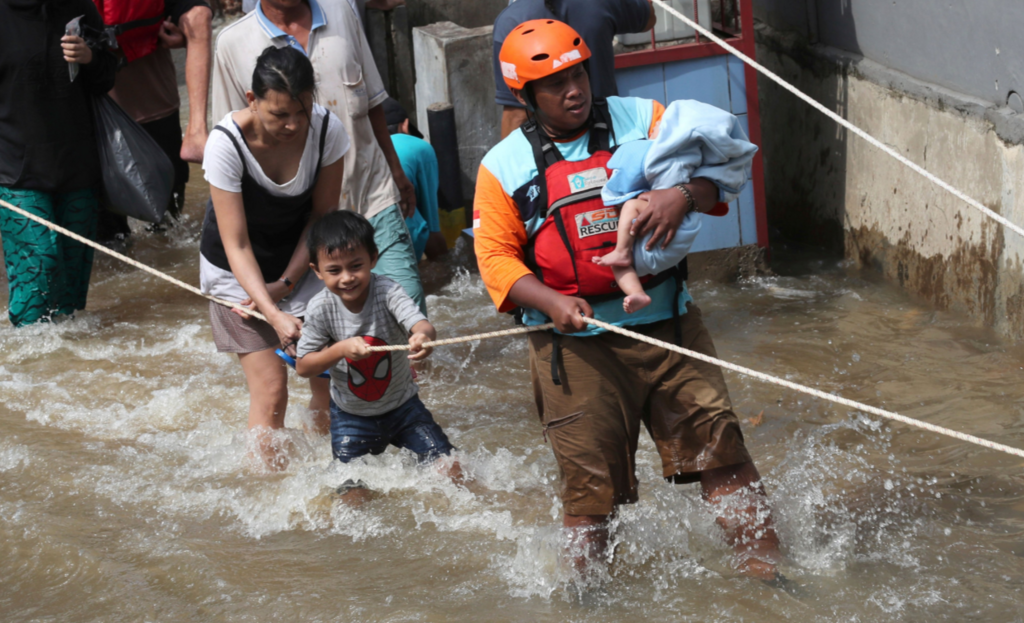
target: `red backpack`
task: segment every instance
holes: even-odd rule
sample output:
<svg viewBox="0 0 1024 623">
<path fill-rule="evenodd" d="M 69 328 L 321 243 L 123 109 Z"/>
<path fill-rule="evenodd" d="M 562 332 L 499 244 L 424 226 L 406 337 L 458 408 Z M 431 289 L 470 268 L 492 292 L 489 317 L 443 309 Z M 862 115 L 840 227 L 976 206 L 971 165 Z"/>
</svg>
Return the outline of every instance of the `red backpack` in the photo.
<svg viewBox="0 0 1024 623">
<path fill-rule="evenodd" d="M 93 0 L 107 28 L 108 40 L 116 39 L 117 45 L 123 52 L 128 63 L 155 52 L 158 44 L 158 34 L 165 15 L 165 4 L 163 0 Z"/>
</svg>

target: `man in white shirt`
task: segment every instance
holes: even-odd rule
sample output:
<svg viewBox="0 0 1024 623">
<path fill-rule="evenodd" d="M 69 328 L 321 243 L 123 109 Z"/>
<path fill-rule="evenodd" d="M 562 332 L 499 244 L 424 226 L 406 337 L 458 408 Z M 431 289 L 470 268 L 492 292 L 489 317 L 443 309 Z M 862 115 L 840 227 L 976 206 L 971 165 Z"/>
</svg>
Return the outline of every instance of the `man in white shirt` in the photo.
<svg viewBox="0 0 1024 623">
<path fill-rule="evenodd" d="M 412 242 L 403 218 L 415 212 L 415 191 L 402 169 L 392 144 L 381 104 L 388 98 L 358 19 L 348 2 L 307 0 L 261 0 L 255 10 L 224 29 L 217 38 L 213 69 L 212 106 L 213 119 L 220 119 L 232 111 L 248 106 L 245 94 L 251 87 L 251 80 L 257 57 L 268 46 L 291 46 L 305 53 L 313 64 L 317 79 L 317 101 L 341 118 L 351 141 L 351 149 L 345 158 L 341 207 L 361 214 L 369 219 L 375 230 L 375 239 L 380 255 L 374 272 L 386 275 L 397 281 L 425 312 L 425 299 Z"/>
<path fill-rule="evenodd" d="M 405 5 L 405 0 L 348 0 L 362 23 L 365 23 L 365 9 L 368 8 L 383 11 L 388 11 L 400 6 Z M 244 13 L 252 12 L 260 0 L 243 0 L 242 9 Z"/>
</svg>

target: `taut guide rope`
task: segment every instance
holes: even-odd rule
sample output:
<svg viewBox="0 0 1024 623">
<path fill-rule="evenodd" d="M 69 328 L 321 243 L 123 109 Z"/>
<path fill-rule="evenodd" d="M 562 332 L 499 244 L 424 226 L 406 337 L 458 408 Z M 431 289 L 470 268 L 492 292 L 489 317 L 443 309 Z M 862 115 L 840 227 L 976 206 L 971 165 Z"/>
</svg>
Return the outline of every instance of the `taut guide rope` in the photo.
<svg viewBox="0 0 1024 623">
<path fill-rule="evenodd" d="M 644 335 L 621 327 L 588 317 L 583 317 L 586 323 L 693 358 L 701 360 L 768 383 L 781 386 L 825 400 L 960 440 L 1024 458 L 1024 450 L 1001 444 L 907 417 L 899 414 L 818 390 L 810 387 L 785 380 Z M 554 323 L 547 324 L 424 343 L 424 347 L 473 341 L 483 339 L 550 329 Z M 372 346 L 367 349 L 373 351 L 393 351 L 410 350 L 408 344 L 394 346 Z"/>
<path fill-rule="evenodd" d="M 475 341 L 483 339 L 487 339 L 528 333 L 536 331 L 553 329 L 555 326 L 553 322 L 540 325 L 527 326 L 467 336 L 432 341 L 423 343 L 422 347 L 431 348 L 437 346 L 441 346 Z M 410 350 L 410 345 L 369 346 L 367 350 L 371 352 L 378 352 L 401 351 Z"/>
<path fill-rule="evenodd" d="M 584 317 L 586 323 L 691 357 L 773 384 L 781 386 L 822 399 L 963 441 L 1024 458 L 1024 450 L 1015 448 L 924 422 L 785 380 L 668 343 L 613 325 L 592 318 Z M 254 317 L 267 321 L 264 316 L 241 305 L 204 294 L 197 288 L 90 240 L 0 199 L 0 205 L 48 228 L 58 232 L 173 284 L 218 304 L 241 310 Z M 554 322 L 480 334 L 426 342 L 423 346 L 432 347 L 526 333 L 554 328 Z M 368 347 L 369 351 L 401 351 L 410 349 L 408 344 L 378 347 Z"/>
<path fill-rule="evenodd" d="M 910 160 L 898 152 L 810 97 L 768 69 L 758 63 L 708 30 L 667 4 L 662 0 L 651 0 L 668 12 L 705 36 L 721 47 L 781 86 L 840 125 L 889 155 L 919 174 L 990 218 L 1003 225 L 1024 238 L 1024 229 L 1005 218 Z"/>
<path fill-rule="evenodd" d="M 614 332 L 731 370 L 770 383 L 925 430 L 1024 458 L 1024 450 L 1015 448 L 920 421 L 892 412 L 830 394 L 683 348 L 591 318 L 583 318 L 586 323 Z M 834 121 L 987 216 L 1023 237 L 1024 230 L 910 160 L 807 95 L 714 34 L 661 0 L 651 0 L 656 4 L 712 41 Z M 265 316 L 241 305 L 204 294 L 199 289 L 107 248 L 0 199 L 0 205 L 49 228 L 218 304 L 243 311 L 266 322 Z M 525 327 L 423 343 L 423 347 L 431 347 L 525 333 L 553 328 L 553 322 L 543 325 Z M 410 348 L 406 345 L 369 347 L 369 351 L 402 351 Z"/>
</svg>

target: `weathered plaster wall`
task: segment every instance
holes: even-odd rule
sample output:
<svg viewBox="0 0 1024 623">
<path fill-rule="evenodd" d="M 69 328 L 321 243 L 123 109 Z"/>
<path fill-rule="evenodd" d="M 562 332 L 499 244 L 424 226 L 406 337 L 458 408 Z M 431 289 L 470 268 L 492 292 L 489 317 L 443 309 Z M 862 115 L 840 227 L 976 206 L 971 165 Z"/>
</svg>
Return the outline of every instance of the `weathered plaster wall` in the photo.
<svg viewBox="0 0 1024 623">
<path fill-rule="evenodd" d="M 492 25 L 496 17 L 508 4 L 508 0 L 413 0 L 407 3 L 410 25 L 414 27 L 423 26 L 434 23 L 447 21 L 456 23 L 467 28 L 473 28 Z"/>
<path fill-rule="evenodd" d="M 1024 3 L 1018 0 L 796 0 L 754 0 L 755 18 L 779 31 L 798 32 L 810 42 L 848 51 L 918 79 L 1002 106 L 1011 103 L 1020 113 L 1024 110 L 1024 42 L 1020 32 L 1024 19 Z"/>
<path fill-rule="evenodd" d="M 431 104 L 445 102 L 454 105 L 464 199 L 469 203 L 474 194 L 477 170 L 486 152 L 499 141 L 501 110 L 494 103 L 494 86 L 492 70 L 492 27 L 466 28 L 450 22 L 443 22 L 413 29 L 413 44 L 417 79 L 415 87 L 417 112 L 421 133 L 429 134 L 426 110 Z"/>
<path fill-rule="evenodd" d="M 958 311 L 1015 339 L 1024 339 L 1024 241 L 880 151 L 851 135 L 763 77 L 760 86 L 769 222 L 782 236 L 842 249 L 848 258 L 878 271 L 907 290 L 942 309 Z M 804 40 L 779 33 L 761 25 L 758 30 L 758 59 L 802 90 L 933 173 L 1014 222 L 1024 224 L 1024 157 L 1019 139 L 1024 120 L 1007 109 L 919 81 L 862 58 L 819 46 L 808 46 Z"/>
</svg>

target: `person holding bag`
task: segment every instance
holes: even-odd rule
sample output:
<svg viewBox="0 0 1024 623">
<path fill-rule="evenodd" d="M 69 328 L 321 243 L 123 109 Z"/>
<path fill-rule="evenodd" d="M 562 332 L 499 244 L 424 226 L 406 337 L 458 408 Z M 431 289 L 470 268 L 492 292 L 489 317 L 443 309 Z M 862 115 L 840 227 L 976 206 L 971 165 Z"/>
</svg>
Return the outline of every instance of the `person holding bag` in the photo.
<svg viewBox="0 0 1024 623">
<path fill-rule="evenodd" d="M 256 309 L 267 318 L 266 322 L 213 303 L 210 308 L 213 337 L 219 352 L 237 353 L 250 391 L 249 425 L 259 454 L 270 469 L 284 469 L 288 460 L 272 431 L 283 427 L 288 398 L 286 366 L 274 351 L 279 347 L 294 357 L 307 302 L 325 286 L 311 270 L 305 239 L 312 223 L 339 207 L 345 154 L 349 148 L 349 138 L 339 118 L 313 102 L 316 88 L 313 66 L 305 55 L 293 48 L 270 47 L 258 56 L 247 97 L 248 107 L 227 114 L 212 131 L 206 146 L 203 167 L 211 189 L 211 203 L 207 210 L 200 247 L 200 275 L 202 292 Z M 329 431 L 329 379 L 311 378 L 314 431 L 324 435 Z"/>
<path fill-rule="evenodd" d="M 98 207 L 97 188 L 100 178 L 95 127 L 91 111 L 91 98 L 107 92 L 114 83 L 116 59 L 108 50 L 90 47 L 80 36 L 65 36 L 66 25 L 79 16 L 82 29 L 102 30 L 102 22 L 91 0 L 0 0 L 0 199 L 94 240 Z M 0 232 L 9 287 L 8 315 L 13 326 L 23 326 L 69 314 L 85 307 L 93 256 L 93 250 L 7 209 L 0 208 Z M 77 63 L 79 70 L 73 81 L 68 63 Z"/>
</svg>

